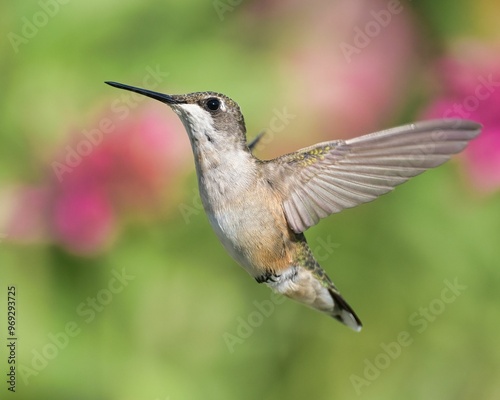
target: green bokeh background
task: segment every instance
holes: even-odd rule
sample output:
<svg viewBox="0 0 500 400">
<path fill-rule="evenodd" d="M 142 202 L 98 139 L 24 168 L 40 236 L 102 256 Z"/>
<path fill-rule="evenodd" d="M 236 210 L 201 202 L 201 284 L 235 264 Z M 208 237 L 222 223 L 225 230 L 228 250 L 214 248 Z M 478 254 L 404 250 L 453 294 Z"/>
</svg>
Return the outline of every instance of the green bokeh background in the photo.
<svg viewBox="0 0 500 400">
<path fill-rule="evenodd" d="M 336 243 L 320 261 L 364 322 L 363 332 L 356 334 L 328 318 L 290 301 L 276 303 L 270 316 L 254 319 L 257 307 L 273 298 L 267 288 L 254 282 L 224 251 L 214 235 L 203 212 L 194 213 L 187 224 L 176 203 L 152 220 L 128 222 L 110 249 L 96 256 L 76 256 L 55 243 L 28 245 L 0 242 L 0 369 L 4 383 L 7 369 L 6 310 L 7 285 L 17 285 L 18 363 L 32 368 L 34 358 L 73 321 L 80 331 L 26 382 L 18 371 L 16 397 L 24 399 L 300 399 L 362 398 L 377 399 L 500 399 L 500 349 L 498 337 L 500 205 L 498 193 L 480 197 L 465 181 L 458 161 L 427 173 L 376 202 L 331 217 L 308 231 L 307 238 L 315 254 L 325 254 L 322 242 Z M 106 80 L 140 83 L 146 66 L 160 65 L 169 75 L 161 86 L 174 93 L 211 89 L 230 94 L 243 108 L 251 137 L 270 121 L 273 109 L 282 105 L 292 83 L 281 73 L 282 49 L 294 46 L 285 40 L 295 25 L 279 13 L 268 16 L 265 22 L 246 17 L 253 2 L 241 2 L 221 22 L 212 3 L 192 0 L 160 2 L 72 1 L 63 4 L 55 16 L 16 53 L 7 39 L 8 32 L 19 32 L 24 20 L 40 10 L 38 2 L 4 2 L 0 7 L 2 38 L 0 53 L 1 108 L 0 184 L 36 182 L 44 177 L 39 160 L 62 142 L 69 126 L 88 127 L 100 106 L 109 104 L 117 93 L 101 83 Z M 472 19 L 473 2 L 411 2 L 411 10 L 430 53 L 437 52 L 458 37 L 469 35 L 486 41 L 496 34 Z M 78 306 L 107 287 L 114 273 L 124 270 L 134 278 L 89 322 L 77 312 Z M 410 318 L 440 298 L 446 282 L 457 281 L 466 288 L 420 332 Z M 383 358 L 383 345 L 393 342 L 406 330 L 413 341 L 370 380 L 365 375 L 367 365 Z M 197 181 L 193 169 L 166 192 L 179 203 L 194 205 L 193 190 Z M 408 90 L 406 102 L 386 123 L 417 117 L 421 94 Z M 283 131 L 259 155 L 266 158 L 283 152 L 279 145 L 290 140 Z M 241 320 L 256 324 L 241 340 L 228 347 L 227 338 L 242 332 Z M 316 138 L 290 127 L 292 141 L 307 146 Z M 352 382 L 354 374 L 370 383 L 357 391 Z M 0 384 L 1 398 L 7 398 L 7 383 Z M 291 109 L 298 114 L 308 110 Z"/>
</svg>

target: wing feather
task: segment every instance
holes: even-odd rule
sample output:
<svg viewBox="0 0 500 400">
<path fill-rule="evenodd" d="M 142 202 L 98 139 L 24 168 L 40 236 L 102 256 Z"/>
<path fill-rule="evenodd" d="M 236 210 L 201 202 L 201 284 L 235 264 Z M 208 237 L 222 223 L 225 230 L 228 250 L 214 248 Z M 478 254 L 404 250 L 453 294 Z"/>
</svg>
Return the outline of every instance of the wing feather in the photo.
<svg viewBox="0 0 500 400">
<path fill-rule="evenodd" d="M 411 124 L 374 133 L 345 141 L 341 140 L 321 143 L 278 158 L 267 162 L 269 168 L 267 176 L 272 176 L 273 186 L 280 188 L 283 199 L 283 209 L 291 229 L 298 233 L 304 231 L 324 217 L 372 200 L 392 190 L 398 185 L 430 168 L 438 166 L 466 147 L 467 143 L 479 134 L 482 126 L 472 121 L 460 120 L 435 120 Z"/>
</svg>

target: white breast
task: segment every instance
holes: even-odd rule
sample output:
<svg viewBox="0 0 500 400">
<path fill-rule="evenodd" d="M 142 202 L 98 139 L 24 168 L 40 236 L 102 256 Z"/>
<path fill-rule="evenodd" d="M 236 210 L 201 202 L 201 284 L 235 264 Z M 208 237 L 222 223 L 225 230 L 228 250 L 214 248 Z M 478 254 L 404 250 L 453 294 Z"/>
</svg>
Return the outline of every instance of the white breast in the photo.
<svg viewBox="0 0 500 400">
<path fill-rule="evenodd" d="M 244 249 L 253 245 L 252 240 L 258 234 L 263 222 L 256 214 L 257 209 L 263 207 L 262 203 L 257 203 L 251 195 L 256 178 L 253 172 L 249 171 L 245 173 L 238 169 L 227 171 L 216 168 L 205 172 L 200 182 L 200 194 L 209 220 L 217 236 L 230 255 L 252 275 L 257 275 Z"/>
</svg>

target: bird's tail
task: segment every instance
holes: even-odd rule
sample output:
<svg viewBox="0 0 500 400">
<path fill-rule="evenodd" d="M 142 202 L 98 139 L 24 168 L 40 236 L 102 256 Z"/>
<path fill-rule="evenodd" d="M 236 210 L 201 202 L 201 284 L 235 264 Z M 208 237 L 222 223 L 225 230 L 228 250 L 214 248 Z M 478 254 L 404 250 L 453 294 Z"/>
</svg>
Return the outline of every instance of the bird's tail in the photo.
<svg viewBox="0 0 500 400">
<path fill-rule="evenodd" d="M 350 306 L 344 299 L 336 289 L 334 290 L 329 290 L 331 296 L 334 302 L 333 312 L 329 313 L 329 315 L 346 325 L 358 333 L 362 328 L 362 324 L 360 320 L 354 311 Z"/>
<path fill-rule="evenodd" d="M 355 331 L 360 331 L 362 327 L 362 323 L 353 310 L 341 295 L 323 269 L 315 262 L 305 266 L 291 266 L 274 280 L 265 283 L 277 292 L 317 310 L 322 312 L 332 317 L 346 325 Z"/>
</svg>

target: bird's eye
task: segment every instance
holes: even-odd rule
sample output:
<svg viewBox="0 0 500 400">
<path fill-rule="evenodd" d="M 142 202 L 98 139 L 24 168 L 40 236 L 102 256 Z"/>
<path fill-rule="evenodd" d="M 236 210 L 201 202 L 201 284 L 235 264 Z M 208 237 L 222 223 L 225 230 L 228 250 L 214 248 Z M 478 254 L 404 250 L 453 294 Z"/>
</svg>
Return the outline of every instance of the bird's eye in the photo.
<svg viewBox="0 0 500 400">
<path fill-rule="evenodd" d="M 215 98 L 211 98 L 206 101 L 206 106 L 209 110 L 214 111 L 218 110 L 220 108 L 221 102 L 219 99 Z"/>
</svg>

